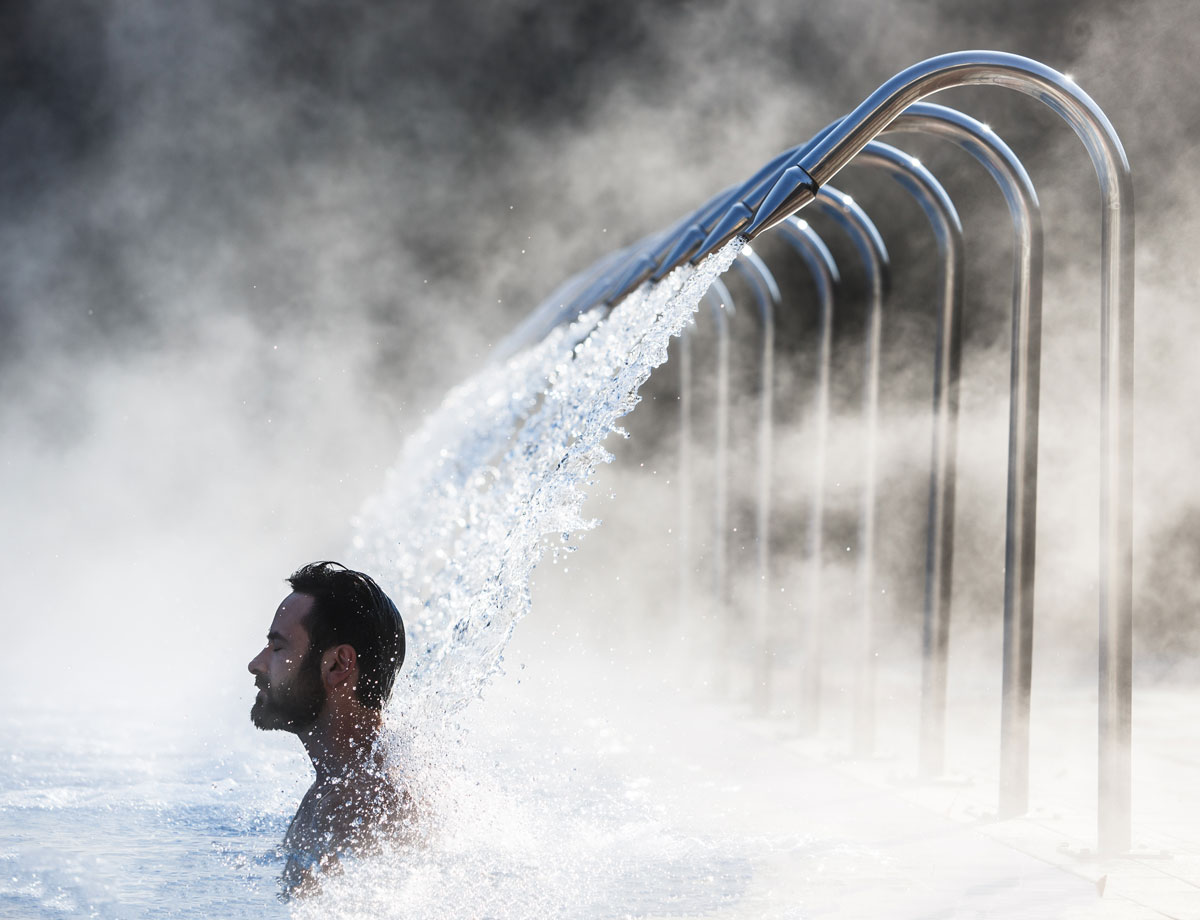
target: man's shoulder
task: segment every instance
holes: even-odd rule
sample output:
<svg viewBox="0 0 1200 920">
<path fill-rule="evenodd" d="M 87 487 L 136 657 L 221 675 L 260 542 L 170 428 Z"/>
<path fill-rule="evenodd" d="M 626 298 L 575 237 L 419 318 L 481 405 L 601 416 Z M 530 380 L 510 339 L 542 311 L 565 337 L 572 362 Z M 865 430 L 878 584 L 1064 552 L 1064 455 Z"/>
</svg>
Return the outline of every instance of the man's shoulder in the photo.
<svg viewBox="0 0 1200 920">
<path fill-rule="evenodd" d="M 337 869 L 346 857 L 367 855 L 383 847 L 418 843 L 422 837 L 418 829 L 419 815 L 412 796 L 404 785 L 385 774 L 358 778 L 357 782 L 343 781 L 314 783 L 302 800 L 285 837 L 283 850 L 287 861 L 284 873 L 285 887 L 292 893 L 304 893 L 319 888 L 319 876 Z"/>
<path fill-rule="evenodd" d="M 299 823 L 312 829 L 316 837 L 329 842 L 334 848 L 365 843 L 374 833 L 385 830 L 388 837 L 393 828 L 405 825 L 412 812 L 412 799 L 407 790 L 388 776 L 373 774 L 349 780 L 331 781 L 311 789 L 302 802 L 297 817 Z"/>
</svg>

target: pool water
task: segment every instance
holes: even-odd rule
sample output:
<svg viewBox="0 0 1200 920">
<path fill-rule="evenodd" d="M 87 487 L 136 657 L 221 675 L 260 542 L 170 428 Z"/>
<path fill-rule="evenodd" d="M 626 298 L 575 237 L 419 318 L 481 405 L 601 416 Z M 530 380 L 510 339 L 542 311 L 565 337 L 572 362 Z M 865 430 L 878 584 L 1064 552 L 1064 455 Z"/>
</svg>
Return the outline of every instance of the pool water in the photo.
<svg viewBox="0 0 1200 920">
<path fill-rule="evenodd" d="M 752 918 L 1087 917 L 1098 907 L 1095 887 L 878 789 L 868 788 L 792 750 L 788 724 L 749 720 L 740 706 L 695 700 L 670 677 L 673 665 L 565 646 L 532 630 L 509 647 L 509 670 L 464 717 L 464 743 L 437 792 L 438 831 L 427 847 L 354 861 L 312 901 L 284 904 L 277 899 L 275 848 L 312 774 L 294 737 L 280 733 L 258 733 L 248 723 L 252 687 L 203 717 L 173 719 L 155 711 L 28 711 L 5 719 L 0 817 L 0 917 L 190 918 L 522 918 L 723 917 Z"/>
</svg>

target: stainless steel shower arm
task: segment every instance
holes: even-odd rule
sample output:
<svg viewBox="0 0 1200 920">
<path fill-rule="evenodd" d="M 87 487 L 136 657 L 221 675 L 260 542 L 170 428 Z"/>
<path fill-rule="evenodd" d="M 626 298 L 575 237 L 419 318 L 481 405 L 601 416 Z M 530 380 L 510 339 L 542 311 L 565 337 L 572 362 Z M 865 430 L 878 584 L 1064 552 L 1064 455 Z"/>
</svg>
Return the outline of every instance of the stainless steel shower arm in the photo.
<svg viewBox="0 0 1200 920">
<path fill-rule="evenodd" d="M 788 163 L 800 155 L 806 145 L 798 145 L 775 156 L 743 183 L 717 198 L 711 200 L 705 208 L 698 210 L 669 250 L 660 254 L 660 262 L 650 276 L 651 280 L 659 280 L 697 254 L 702 258 L 714 249 L 704 247 L 713 229 L 731 208 L 745 207 L 747 202 L 757 206 L 776 183 Z"/>
<path fill-rule="evenodd" d="M 739 189 L 735 186 L 726 189 L 712 197 L 693 213 L 678 220 L 667 228 L 651 236 L 634 247 L 632 253 L 616 271 L 614 285 L 603 302 L 608 306 L 614 305 L 651 277 L 665 253 L 675 246 L 678 239 L 693 222 L 706 219 L 705 215 L 723 209 Z"/>
<path fill-rule="evenodd" d="M 870 141 L 859 154 L 855 163 L 881 168 L 910 193 L 928 217 L 937 243 L 942 265 L 940 303 L 935 350 L 933 400 L 933 436 L 929 498 L 920 741 L 920 767 L 923 774 L 931 776 L 943 773 L 944 765 L 947 664 L 952 576 L 959 376 L 961 364 L 961 323 L 964 286 L 962 228 L 956 209 L 942 186 L 916 158 L 878 141 Z"/>
<path fill-rule="evenodd" d="M 772 471 L 774 358 L 775 319 L 782 302 L 781 292 L 774 276 L 760 257 L 747 245 L 739 253 L 732 266 L 748 283 L 760 316 L 760 333 L 758 343 L 758 410 L 756 440 L 757 466 L 755 513 L 755 554 L 757 578 L 751 628 L 755 660 L 752 666 L 754 677 L 754 702 L 759 711 L 765 711 L 769 694 L 769 666 L 770 528 L 770 491 Z"/>
<path fill-rule="evenodd" d="M 800 173 L 786 172 L 743 232 L 750 238 L 812 201 L 817 189 L 840 171 L 865 145 L 879 134 L 909 106 L 934 93 L 950 88 L 986 84 L 1004 86 L 1041 99 L 1069 123 L 1086 146 L 1099 175 L 1106 201 L 1128 200 L 1121 186 L 1130 184 L 1128 162 L 1117 134 L 1099 106 L 1067 76 L 1031 59 L 1009 53 L 979 50 L 944 54 L 913 65 L 886 82 L 822 137 L 809 144 L 793 165 Z"/>
<path fill-rule="evenodd" d="M 816 287 L 819 309 L 819 321 L 816 388 L 813 411 L 815 430 L 812 453 L 813 463 L 811 502 L 806 542 L 808 564 L 807 603 L 802 612 L 801 683 L 798 705 L 801 729 L 810 733 L 818 728 L 821 681 L 821 651 L 822 641 L 821 578 L 824 514 L 825 474 L 830 405 L 830 374 L 832 359 L 832 326 L 835 291 L 840 275 L 831 253 L 821 238 L 805 221 L 792 217 L 778 225 L 781 237 L 796 250 L 806 264 Z"/>
<path fill-rule="evenodd" d="M 862 487 L 858 531 L 858 553 L 857 580 L 859 636 L 855 670 L 853 748 L 858 756 L 868 756 L 874 749 L 875 721 L 874 689 L 875 681 L 874 567 L 878 426 L 878 401 L 884 304 L 890 285 L 890 265 L 886 246 L 874 223 L 854 199 L 830 186 L 823 187 L 810 207 L 829 216 L 850 239 L 859 256 L 867 275 L 868 304 L 864 337 L 864 380 L 862 406 L 864 439 Z"/>
<path fill-rule="evenodd" d="M 1009 440 L 1008 444 L 1003 658 L 1001 715 L 999 813 L 1004 818 L 1028 811 L 1029 771 L 1029 732 L 1036 547 L 1037 471 L 1043 258 L 1043 235 L 1040 206 L 1031 178 L 1010 148 L 988 126 L 956 110 L 928 103 L 915 103 L 887 127 L 884 133 L 911 132 L 936 135 L 950 140 L 981 163 L 999 185 L 1013 219 L 1015 258 L 1013 289 Z"/>
<path fill-rule="evenodd" d="M 489 356 L 489 362 L 503 362 L 542 339 L 561 324 L 575 319 L 596 302 L 588 303 L 586 294 L 597 284 L 598 280 L 629 257 L 634 247 L 630 246 L 608 254 L 561 284 L 532 311 L 494 348 Z"/>
<path fill-rule="evenodd" d="M 1003 52 L 967 51 L 938 56 L 912 66 L 885 83 L 830 132 L 814 144 L 783 175 L 742 233 L 750 239 L 810 202 L 821 187 L 910 105 L 940 90 L 969 85 L 997 85 L 1039 98 L 1068 123 L 1083 143 L 1096 171 L 1102 195 L 1101 362 L 1101 473 L 1100 520 L 1101 542 L 1099 621 L 1098 849 L 1107 855 L 1130 848 L 1130 764 L 1132 679 L 1132 492 L 1134 341 L 1134 201 L 1131 171 L 1121 140 L 1102 110 L 1071 78 L 1031 59 Z"/>
</svg>

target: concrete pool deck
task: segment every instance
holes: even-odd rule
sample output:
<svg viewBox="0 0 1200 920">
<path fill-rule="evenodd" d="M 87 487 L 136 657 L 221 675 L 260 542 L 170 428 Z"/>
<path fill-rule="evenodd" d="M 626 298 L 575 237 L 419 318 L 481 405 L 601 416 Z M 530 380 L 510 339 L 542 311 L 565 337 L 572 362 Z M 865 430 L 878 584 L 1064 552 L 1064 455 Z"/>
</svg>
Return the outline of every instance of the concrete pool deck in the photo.
<svg viewBox="0 0 1200 920">
<path fill-rule="evenodd" d="M 1042 694 L 1035 719 L 1030 812 L 1021 818 L 998 820 L 995 816 L 997 777 L 994 769 L 977 765 L 971 773 L 942 782 L 918 783 L 883 761 L 843 761 L 837 768 L 1028 856 L 1092 883 L 1102 897 L 1095 916 L 1200 918 L 1200 729 L 1193 715 L 1195 695 L 1182 688 L 1157 687 L 1135 691 L 1134 708 L 1132 851 L 1118 858 L 1096 857 L 1095 762 L 1084 753 L 1095 749 L 1095 724 L 1080 718 L 1079 710 L 1095 709 L 1089 694 Z M 825 757 L 818 742 L 792 742 L 805 756 Z M 958 702 L 960 732 L 979 702 Z"/>
<path fill-rule="evenodd" d="M 609 671 L 556 653 L 545 659 L 544 649 L 529 657 L 555 661 L 547 670 L 535 665 L 521 674 L 523 690 L 502 680 L 492 689 L 518 712 L 535 699 L 543 729 L 549 719 L 569 736 L 563 745 L 583 762 L 598 759 L 604 772 L 650 803 L 673 833 L 738 842 L 738 852 L 753 852 L 753 881 L 723 906 L 694 916 L 828 918 L 1103 918 L 1200 918 L 1200 725 L 1188 717 L 1192 694 L 1180 688 L 1140 689 L 1135 698 L 1133 853 L 1101 860 L 1090 853 L 1095 844 L 1094 707 L 1085 691 L 1041 691 L 1032 728 L 1031 811 L 1021 819 L 996 820 L 991 708 L 984 696 L 952 698 L 946 777 L 929 783 L 915 778 L 913 751 L 906 747 L 912 706 L 881 712 L 880 750 L 892 752 L 868 759 L 848 758 L 846 739 L 833 729 L 802 739 L 787 716 L 757 717 L 742 703 L 699 698 L 651 667 L 613 655 Z M 519 637 L 507 659 L 524 661 Z"/>
</svg>

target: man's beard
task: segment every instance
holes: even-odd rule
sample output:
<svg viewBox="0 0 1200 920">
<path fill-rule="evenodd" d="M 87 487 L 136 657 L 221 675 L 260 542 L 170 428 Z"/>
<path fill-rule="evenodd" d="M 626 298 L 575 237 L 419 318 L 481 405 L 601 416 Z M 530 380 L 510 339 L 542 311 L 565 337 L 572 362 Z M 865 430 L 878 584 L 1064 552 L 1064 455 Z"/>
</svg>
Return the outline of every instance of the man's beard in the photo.
<svg viewBox="0 0 1200 920">
<path fill-rule="evenodd" d="M 253 725 L 262 730 L 283 730 L 299 733 L 305 731 L 315 723 L 325 703 L 326 695 L 320 676 L 320 653 L 310 649 L 292 681 L 273 688 L 264 679 L 256 679 L 256 685 L 265 692 L 254 702 L 250 715 Z"/>
</svg>

